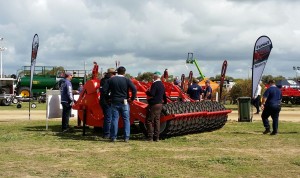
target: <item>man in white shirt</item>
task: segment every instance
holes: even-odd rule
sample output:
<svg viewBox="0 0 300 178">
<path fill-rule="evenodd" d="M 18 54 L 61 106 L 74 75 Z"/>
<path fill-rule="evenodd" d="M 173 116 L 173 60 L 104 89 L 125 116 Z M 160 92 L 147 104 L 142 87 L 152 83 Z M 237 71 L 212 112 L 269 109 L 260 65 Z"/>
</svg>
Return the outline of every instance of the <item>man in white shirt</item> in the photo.
<svg viewBox="0 0 300 178">
<path fill-rule="evenodd" d="M 253 99 L 253 103 L 252 103 L 255 107 L 256 109 L 256 113 L 254 114 L 259 114 L 260 110 L 261 95 L 261 88 L 260 83 L 262 82 L 260 82 L 257 87 L 257 89 Z"/>
</svg>

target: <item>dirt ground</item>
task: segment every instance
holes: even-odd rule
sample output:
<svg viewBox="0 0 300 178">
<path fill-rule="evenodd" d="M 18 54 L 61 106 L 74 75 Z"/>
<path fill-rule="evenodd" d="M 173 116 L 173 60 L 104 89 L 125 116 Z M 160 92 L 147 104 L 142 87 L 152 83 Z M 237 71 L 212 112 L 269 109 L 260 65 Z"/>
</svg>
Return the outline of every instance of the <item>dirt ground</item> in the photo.
<svg viewBox="0 0 300 178">
<path fill-rule="evenodd" d="M 0 113 L 0 121 L 5 121 L 24 120 L 29 120 L 29 114 L 27 110 L 1 110 Z M 280 113 L 279 120 L 282 121 L 300 122 L 300 109 L 298 108 L 282 108 L 282 110 Z M 40 110 L 31 110 L 30 119 L 31 120 L 46 120 L 46 111 Z M 231 121 L 238 121 L 238 111 L 234 110 L 228 116 L 228 120 Z M 253 120 L 261 120 L 261 115 L 259 114 L 253 114 Z M 59 118 L 54 118 L 57 119 L 61 119 Z"/>
</svg>

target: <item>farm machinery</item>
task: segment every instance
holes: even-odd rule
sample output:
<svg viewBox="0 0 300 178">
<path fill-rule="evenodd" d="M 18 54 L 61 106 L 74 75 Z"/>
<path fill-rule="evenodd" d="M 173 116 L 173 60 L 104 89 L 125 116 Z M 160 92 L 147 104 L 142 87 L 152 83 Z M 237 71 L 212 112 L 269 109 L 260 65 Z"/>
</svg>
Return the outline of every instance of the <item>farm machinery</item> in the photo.
<svg viewBox="0 0 300 178">
<path fill-rule="evenodd" d="M 300 104 L 300 90 L 298 89 L 293 88 L 289 87 L 286 88 L 284 87 L 281 88 L 282 94 L 282 102 L 288 104 L 290 101 L 293 104 Z"/>
<path fill-rule="evenodd" d="M 69 72 L 73 73 L 74 78 L 73 76 L 72 82 L 73 88 L 76 91 L 79 86 L 79 82 L 84 82 L 84 79 L 86 74 L 85 70 L 65 70 L 61 67 L 49 66 L 35 66 L 35 72 L 33 76 L 32 87 L 32 96 L 40 101 L 45 101 L 45 97 L 46 89 L 58 89 L 59 87 L 59 82 L 63 77 L 64 79 L 64 74 L 65 72 Z M 18 76 L 16 89 L 17 95 L 19 95 L 23 97 L 29 97 L 30 93 L 30 66 L 23 66 L 21 70 L 18 71 Z"/>
<path fill-rule="evenodd" d="M 166 90 L 166 94 L 168 99 L 168 103 L 163 105 L 160 121 L 161 124 L 160 129 L 160 137 L 164 138 L 172 136 L 209 131 L 211 131 L 222 128 L 226 123 L 228 115 L 231 111 L 226 109 L 222 104 L 212 101 L 205 101 L 197 102 L 193 100 L 185 93 L 182 90 L 179 86 L 169 83 L 164 80 L 167 75 L 167 71 L 165 71 L 164 76 L 162 80 Z M 82 124 L 97 127 L 102 127 L 104 122 L 104 118 L 102 110 L 99 103 L 99 97 L 101 97 L 101 93 L 99 91 L 100 81 L 94 74 L 91 80 L 88 80 L 83 87 L 83 92 L 81 92 L 79 98 L 73 106 L 73 109 L 78 110 L 78 118 L 84 122 Z M 140 82 L 134 79 L 131 79 L 137 90 L 137 99 L 130 103 L 130 124 L 139 125 L 140 129 L 146 134 L 145 120 L 146 120 L 148 108 L 146 92 L 151 85 L 151 83 L 146 83 Z M 123 128 L 123 122 L 121 118 L 119 121 L 119 128 Z M 93 72 L 93 74 L 98 72 Z"/>
</svg>

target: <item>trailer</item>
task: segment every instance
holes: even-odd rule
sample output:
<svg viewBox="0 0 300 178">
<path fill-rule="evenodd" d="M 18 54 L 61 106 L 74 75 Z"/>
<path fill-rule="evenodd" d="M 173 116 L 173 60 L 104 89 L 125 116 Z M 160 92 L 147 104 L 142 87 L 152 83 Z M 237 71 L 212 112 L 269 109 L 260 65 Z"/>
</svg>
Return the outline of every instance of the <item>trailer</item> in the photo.
<svg viewBox="0 0 300 178">
<path fill-rule="evenodd" d="M 16 79 L 14 78 L 0 78 L 0 105 L 8 106 L 12 104 L 17 102 L 15 97 L 15 93 Z"/>
<path fill-rule="evenodd" d="M 50 66 L 35 66 L 35 68 L 32 83 L 32 91 L 31 89 L 32 95 L 31 95 L 34 99 L 38 99 L 44 96 L 45 96 L 46 90 L 47 89 L 59 89 L 59 83 L 64 77 L 66 72 L 71 72 L 73 75 L 72 83 L 74 91 L 75 90 L 77 90 L 80 82 L 85 83 L 86 78 L 88 73 L 84 70 L 66 70 L 62 67 Z M 22 69 L 18 70 L 17 75 L 18 76 L 17 81 L 16 90 L 16 94 L 24 98 L 29 97 L 30 97 L 30 66 L 23 66 Z"/>
</svg>

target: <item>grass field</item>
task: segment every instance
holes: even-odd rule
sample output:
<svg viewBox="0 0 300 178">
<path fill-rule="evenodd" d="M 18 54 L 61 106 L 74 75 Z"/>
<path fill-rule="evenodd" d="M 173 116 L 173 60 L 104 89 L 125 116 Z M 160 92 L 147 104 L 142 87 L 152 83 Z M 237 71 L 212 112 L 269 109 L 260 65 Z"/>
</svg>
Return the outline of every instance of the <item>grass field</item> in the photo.
<svg viewBox="0 0 300 178">
<path fill-rule="evenodd" d="M 70 133 L 60 133 L 60 120 L 50 120 L 49 125 L 49 130 L 45 131 L 45 121 L 16 121 L 0 123 L 0 177 L 194 177 L 300 177 L 300 122 L 279 122 L 280 134 L 276 136 L 262 135 L 263 128 L 261 122 L 244 123 L 238 122 L 228 122 L 222 129 L 212 132 L 173 137 L 159 142 L 150 142 L 143 141 L 143 134 L 133 134 L 129 143 L 120 142 L 112 143 L 94 134 L 90 128 L 86 136 L 82 136 L 81 130 L 75 130 Z M 73 118 L 70 124 L 75 125 L 75 121 Z"/>
</svg>

